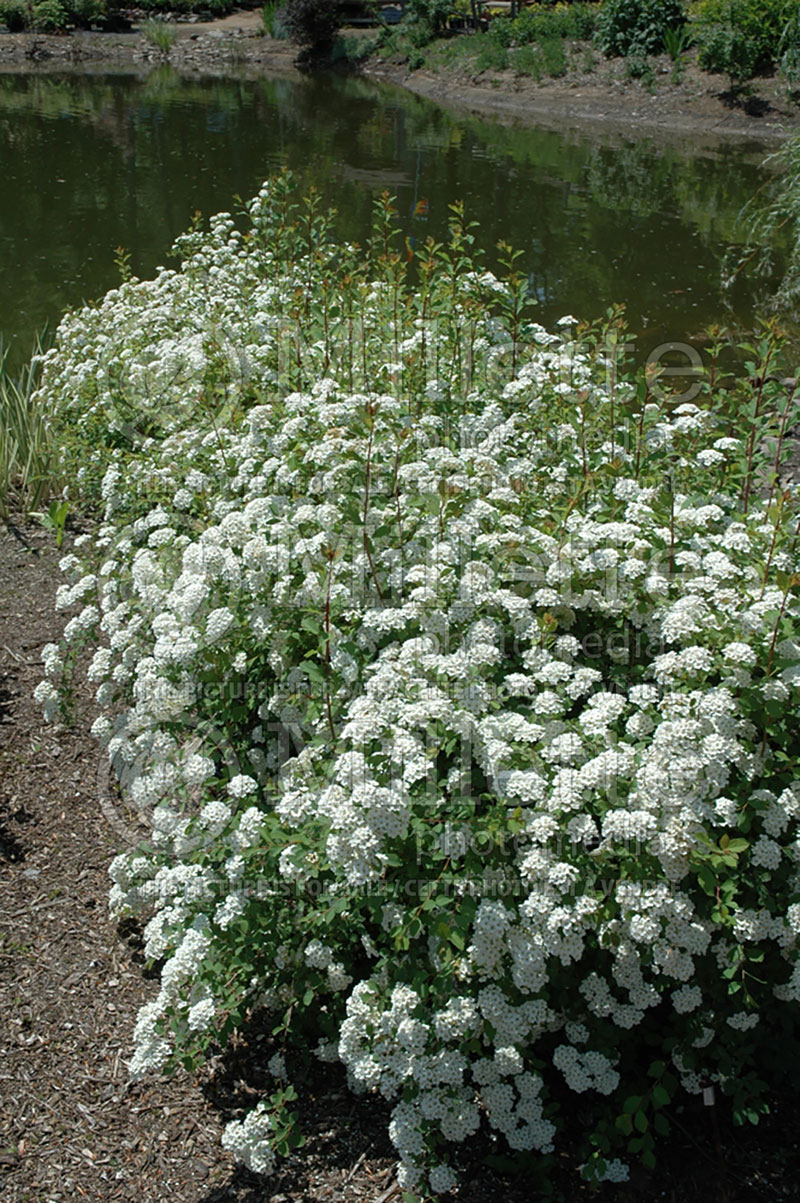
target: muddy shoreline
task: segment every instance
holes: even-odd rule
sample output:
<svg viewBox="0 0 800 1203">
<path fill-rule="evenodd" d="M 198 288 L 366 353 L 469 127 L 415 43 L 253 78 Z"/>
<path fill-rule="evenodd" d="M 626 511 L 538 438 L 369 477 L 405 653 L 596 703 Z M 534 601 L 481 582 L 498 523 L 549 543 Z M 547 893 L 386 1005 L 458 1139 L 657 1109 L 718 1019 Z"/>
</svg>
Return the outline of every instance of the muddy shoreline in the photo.
<svg viewBox="0 0 800 1203">
<path fill-rule="evenodd" d="M 737 95 L 728 91 L 723 77 L 706 75 L 688 55 L 680 84 L 674 82 L 670 59 L 655 59 L 650 83 L 625 78 L 623 63 L 602 61 L 592 73 L 572 71 L 562 78 L 537 81 L 510 71 L 471 73 L 463 68 L 425 66 L 411 73 L 406 64 L 371 56 L 360 72 L 370 79 L 400 87 L 452 109 L 551 128 L 648 137 L 707 146 L 720 143 L 753 144 L 753 149 L 778 144 L 800 129 L 800 97 L 788 95 L 785 85 L 775 78 L 758 79 Z M 301 76 L 295 64 L 296 47 L 264 35 L 260 12 L 250 10 L 209 22 L 174 22 L 175 40 L 168 53 L 155 48 L 136 25 L 127 33 L 86 32 L 67 35 L 0 34 L 0 73 L 109 73 L 134 71 L 142 74 L 166 64 L 183 75 L 234 75 L 246 78 L 272 74 Z"/>
<path fill-rule="evenodd" d="M 782 96 L 779 83 L 773 79 L 755 81 L 751 95 L 731 96 L 722 77 L 708 76 L 691 63 L 680 86 L 671 83 L 669 59 L 655 60 L 656 84 L 651 90 L 637 80 L 624 80 L 621 63 L 612 64 L 594 75 L 569 75 L 562 79 L 534 81 L 507 71 L 472 76 L 423 68 L 411 73 L 401 64 L 368 63 L 364 74 L 394 84 L 450 108 L 554 129 L 642 136 L 691 144 L 695 149 L 728 142 L 742 147 L 751 142 L 753 149 L 779 144 L 800 131 L 800 106 Z"/>
</svg>

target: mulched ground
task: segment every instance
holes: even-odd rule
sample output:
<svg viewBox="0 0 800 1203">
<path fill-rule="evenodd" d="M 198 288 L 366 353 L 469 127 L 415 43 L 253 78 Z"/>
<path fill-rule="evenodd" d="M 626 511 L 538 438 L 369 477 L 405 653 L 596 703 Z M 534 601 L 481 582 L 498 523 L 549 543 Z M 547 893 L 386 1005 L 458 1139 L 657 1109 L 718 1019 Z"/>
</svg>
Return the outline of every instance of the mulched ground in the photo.
<svg viewBox="0 0 800 1203">
<path fill-rule="evenodd" d="M 224 1123 L 252 1105 L 265 1081 L 270 1038 L 254 1023 L 231 1050 L 209 1062 L 200 1074 L 129 1084 L 126 1066 L 137 1008 L 157 992 L 157 981 L 143 967 L 136 928 L 120 929 L 107 919 L 108 863 L 119 848 L 120 809 L 110 807 L 103 761 L 88 731 L 93 717 L 90 694 L 77 695 L 74 722 L 69 728 L 46 727 L 31 694 L 40 677 L 40 648 L 58 639 L 63 619 L 52 611 L 60 552 L 35 524 L 0 528 L 0 1198 L 5 1203 L 61 1203 L 68 1200 L 197 1203 L 323 1203 L 401 1203 L 387 1131 L 387 1108 L 378 1100 L 353 1098 L 338 1070 L 320 1068 L 298 1084 L 300 1112 L 308 1142 L 267 1184 L 236 1165 L 218 1143 Z M 471 1143 L 458 1198 L 465 1203 L 526 1203 L 542 1197 L 565 1203 L 591 1198 L 601 1203 L 773 1203 L 800 1200 L 799 1108 L 794 1097 L 773 1100 L 773 1115 L 756 1130 L 733 1130 L 722 1105 L 712 1112 L 691 1101 L 674 1115 L 675 1139 L 653 1175 L 637 1174 L 630 1185 L 590 1192 L 579 1182 L 570 1152 L 558 1155 L 547 1194 L 526 1172 L 510 1178 L 485 1168 L 483 1156 L 503 1152 L 487 1139 Z M 581 1125 L 580 1100 L 576 1100 L 575 1123 Z"/>
</svg>

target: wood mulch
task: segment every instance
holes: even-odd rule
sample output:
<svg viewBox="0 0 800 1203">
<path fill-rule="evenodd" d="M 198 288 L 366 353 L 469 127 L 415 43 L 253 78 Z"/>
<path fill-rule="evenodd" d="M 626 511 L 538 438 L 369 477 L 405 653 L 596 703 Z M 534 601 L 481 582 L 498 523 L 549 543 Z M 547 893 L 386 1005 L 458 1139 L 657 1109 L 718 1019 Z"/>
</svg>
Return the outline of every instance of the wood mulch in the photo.
<svg viewBox="0 0 800 1203">
<path fill-rule="evenodd" d="M 229 1051 L 210 1060 L 200 1073 L 129 1084 L 126 1067 L 137 1008 L 157 992 L 157 979 L 143 965 L 137 931 L 120 929 L 107 918 L 108 864 L 119 848 L 121 815 L 109 805 L 104 761 L 88 731 L 93 717 L 91 693 L 78 691 L 74 721 L 69 728 L 45 725 L 31 694 L 41 675 L 40 652 L 46 642 L 57 641 L 64 619 L 52 610 L 60 553 L 42 529 L 23 523 L 0 531 L 0 1198 L 5 1203 L 60 1203 L 74 1200 L 175 1203 L 323 1203 L 400 1203 L 393 1152 L 386 1134 L 388 1108 L 379 1100 L 351 1096 L 340 1068 L 323 1066 L 298 1084 L 299 1108 L 307 1143 L 266 1183 L 237 1165 L 219 1143 L 224 1124 L 252 1106 L 265 1082 L 270 1037 L 253 1024 Z M 799 1110 L 795 1099 L 778 1099 L 770 1120 L 754 1130 L 733 1130 L 720 1106 L 718 1138 L 706 1110 L 692 1101 L 675 1114 L 675 1139 L 653 1175 L 636 1174 L 630 1185 L 591 1192 L 579 1181 L 569 1150 L 556 1157 L 549 1193 L 525 1174 L 507 1178 L 484 1166 L 485 1154 L 503 1152 L 487 1138 L 472 1143 L 463 1156 L 464 1183 L 457 1196 L 466 1203 L 521 1203 L 536 1198 L 628 1203 L 765 1203 L 800 1199 Z"/>
</svg>

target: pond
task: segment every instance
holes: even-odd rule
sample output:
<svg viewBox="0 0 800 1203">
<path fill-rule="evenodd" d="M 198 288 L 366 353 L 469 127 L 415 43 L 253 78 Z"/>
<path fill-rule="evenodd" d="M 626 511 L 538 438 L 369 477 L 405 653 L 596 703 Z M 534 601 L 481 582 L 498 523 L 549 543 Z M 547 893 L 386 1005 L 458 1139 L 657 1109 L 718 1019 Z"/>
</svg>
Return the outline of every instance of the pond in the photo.
<svg viewBox="0 0 800 1203">
<path fill-rule="evenodd" d="M 251 196 L 266 176 L 285 164 L 338 208 L 343 235 L 364 238 L 373 200 L 384 188 L 394 194 L 409 248 L 445 233 L 449 203 L 461 199 L 491 262 L 500 238 L 518 247 L 539 303 L 537 318 L 546 325 L 568 311 L 586 319 L 600 316 L 612 302 L 623 302 L 641 347 L 698 336 L 709 322 L 732 320 L 720 284 L 720 264 L 735 235 L 737 213 L 759 183 L 763 151 L 727 143 L 699 150 L 642 138 L 568 134 L 454 114 L 408 93 L 357 78 L 182 79 L 167 68 L 146 75 L 0 75 L 0 330 L 20 363 L 36 330 L 55 323 L 65 308 L 100 295 L 118 281 L 114 247 L 127 249 L 135 275 L 150 275 L 196 211 L 235 210 L 235 196 Z M 742 285 L 734 295 L 735 318 L 747 323 L 753 301 Z"/>
</svg>

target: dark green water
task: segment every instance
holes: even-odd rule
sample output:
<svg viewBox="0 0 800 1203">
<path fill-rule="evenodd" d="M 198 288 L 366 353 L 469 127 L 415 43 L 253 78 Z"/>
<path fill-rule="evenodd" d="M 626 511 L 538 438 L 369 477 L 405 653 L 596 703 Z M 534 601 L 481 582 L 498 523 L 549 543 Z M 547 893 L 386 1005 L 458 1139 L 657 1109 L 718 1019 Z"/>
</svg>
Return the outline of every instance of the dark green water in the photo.
<svg viewBox="0 0 800 1203">
<path fill-rule="evenodd" d="M 454 115 L 411 95 L 356 79 L 183 80 L 163 69 L 148 76 L 0 75 L 0 329 L 19 362 L 27 351 L 34 331 L 56 321 L 65 308 L 101 294 L 117 282 L 114 247 L 129 248 L 135 274 L 151 274 L 195 211 L 232 210 L 236 193 L 248 197 L 266 176 L 285 163 L 307 184 L 313 182 L 338 209 L 345 236 L 364 237 L 374 196 L 386 187 L 396 196 L 401 221 L 411 239 L 443 236 L 449 203 L 461 198 L 489 255 L 501 237 L 524 251 L 523 262 L 541 302 L 538 317 L 545 324 L 568 312 L 593 319 L 614 302 L 623 302 L 644 350 L 667 339 L 690 338 L 711 321 L 750 320 L 751 299 L 741 287 L 734 297 L 734 314 L 726 308 L 720 287 L 720 262 L 734 235 L 736 213 L 762 178 L 760 151 L 729 145 L 703 151 L 659 145 L 656 141 L 580 137 Z M 416 202 L 427 202 L 427 218 L 413 215 Z"/>
</svg>

